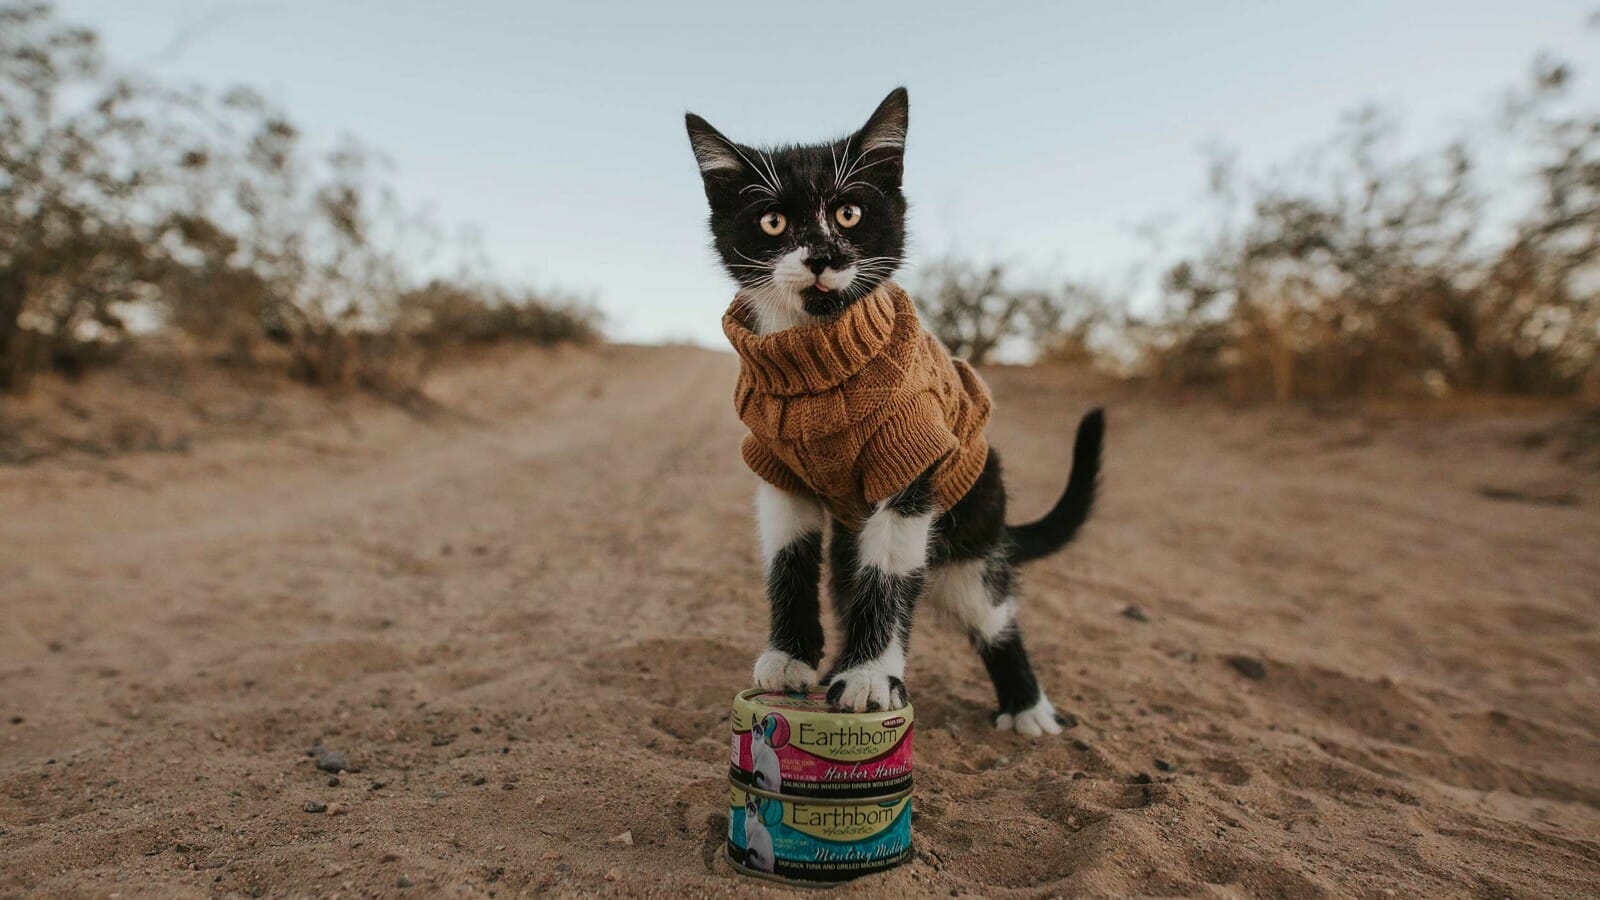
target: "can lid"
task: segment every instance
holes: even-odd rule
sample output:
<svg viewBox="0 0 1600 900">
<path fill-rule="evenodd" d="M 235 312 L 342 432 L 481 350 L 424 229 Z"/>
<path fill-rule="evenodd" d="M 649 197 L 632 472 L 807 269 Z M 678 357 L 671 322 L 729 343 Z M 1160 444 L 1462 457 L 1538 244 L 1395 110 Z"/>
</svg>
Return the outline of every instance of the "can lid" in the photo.
<svg viewBox="0 0 1600 900">
<path fill-rule="evenodd" d="M 767 691 L 758 688 L 753 688 L 738 693 L 734 705 L 746 705 L 772 710 L 820 713 L 843 719 L 857 718 L 877 723 L 887 718 L 900 717 L 909 722 L 914 719 L 914 710 L 910 704 L 894 710 L 854 713 L 832 711 L 824 691 L 797 692 Z"/>
</svg>

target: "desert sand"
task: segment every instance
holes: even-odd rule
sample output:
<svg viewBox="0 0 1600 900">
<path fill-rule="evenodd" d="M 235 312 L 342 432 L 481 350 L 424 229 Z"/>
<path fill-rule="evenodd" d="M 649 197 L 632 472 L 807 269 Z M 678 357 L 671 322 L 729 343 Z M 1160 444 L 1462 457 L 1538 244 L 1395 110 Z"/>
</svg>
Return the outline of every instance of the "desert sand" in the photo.
<svg viewBox="0 0 1600 900">
<path fill-rule="evenodd" d="M 434 377 L 435 410 L 421 416 L 375 401 L 156 392 L 132 417 L 185 413 L 194 433 L 129 441 L 130 453 L 65 452 L 0 469 L 0 896 L 738 895 L 785 891 L 733 875 L 723 860 L 727 706 L 763 642 L 765 615 L 747 472 L 738 465 L 732 356 L 694 348 L 607 348 L 497 352 Z M 1022 622 L 1046 688 L 1080 723 L 1058 738 L 1031 740 L 991 730 L 989 686 L 963 637 L 926 615 L 915 633 L 907 681 L 918 710 L 915 861 L 837 895 L 1432 897 L 1572 897 L 1600 893 L 1600 469 L 1574 449 L 1580 413 L 1542 406 L 1471 410 L 1227 408 L 1052 370 L 989 369 L 999 408 L 991 432 L 1008 465 L 1016 521 L 1044 511 L 1064 483 L 1072 427 L 1091 404 L 1109 409 L 1103 501 L 1077 545 L 1025 571 Z"/>
</svg>

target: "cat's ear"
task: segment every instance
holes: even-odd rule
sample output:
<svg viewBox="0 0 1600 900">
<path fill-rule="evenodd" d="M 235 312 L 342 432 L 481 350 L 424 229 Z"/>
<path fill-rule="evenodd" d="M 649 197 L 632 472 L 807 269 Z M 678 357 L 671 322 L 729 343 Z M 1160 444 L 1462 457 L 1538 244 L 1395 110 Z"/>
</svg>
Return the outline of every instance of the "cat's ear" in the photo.
<svg viewBox="0 0 1600 900">
<path fill-rule="evenodd" d="M 713 180 L 743 175 L 745 171 L 746 161 L 733 143 L 703 118 L 693 113 L 686 113 L 685 120 L 688 136 L 700 170 L 709 185 Z"/>
<path fill-rule="evenodd" d="M 872 180 L 887 181 L 898 187 L 903 173 L 903 159 L 909 112 L 908 91 L 903 87 L 898 87 L 888 94 L 850 142 L 863 159 L 862 175 Z"/>
</svg>

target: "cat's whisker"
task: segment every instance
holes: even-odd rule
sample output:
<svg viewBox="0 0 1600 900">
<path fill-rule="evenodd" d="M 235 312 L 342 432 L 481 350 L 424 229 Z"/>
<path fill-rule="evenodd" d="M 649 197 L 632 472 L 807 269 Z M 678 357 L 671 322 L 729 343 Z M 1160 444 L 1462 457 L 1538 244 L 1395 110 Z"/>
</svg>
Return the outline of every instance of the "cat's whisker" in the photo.
<svg viewBox="0 0 1600 900">
<path fill-rule="evenodd" d="M 771 177 L 759 167 L 736 144 L 728 144 L 746 163 L 775 195 L 780 189 L 775 174 Z"/>
<path fill-rule="evenodd" d="M 841 154 L 839 158 L 834 161 L 836 177 L 834 185 L 836 190 L 839 189 L 840 185 L 844 180 L 844 176 L 840 173 L 840 162 L 848 163 L 849 159 L 850 142 L 853 140 L 854 135 L 847 137 Z"/>
<path fill-rule="evenodd" d="M 858 180 L 850 183 L 838 189 L 841 193 L 857 187 L 872 189 L 881 195 L 886 195 L 882 188 L 876 185 Z"/>
<path fill-rule="evenodd" d="M 762 260 L 754 259 L 736 248 L 734 252 L 747 261 L 761 267 L 772 268 L 775 262 L 771 260 Z"/>
<path fill-rule="evenodd" d="M 757 151 L 758 155 L 762 158 L 766 165 L 768 174 L 771 176 L 771 180 L 775 187 L 781 184 L 779 180 L 770 156 L 765 151 Z"/>
<path fill-rule="evenodd" d="M 875 166 L 891 161 L 891 158 L 884 158 L 862 165 L 865 159 L 865 154 L 857 157 L 854 163 L 846 174 L 842 180 L 852 179 L 857 175 Z"/>
</svg>

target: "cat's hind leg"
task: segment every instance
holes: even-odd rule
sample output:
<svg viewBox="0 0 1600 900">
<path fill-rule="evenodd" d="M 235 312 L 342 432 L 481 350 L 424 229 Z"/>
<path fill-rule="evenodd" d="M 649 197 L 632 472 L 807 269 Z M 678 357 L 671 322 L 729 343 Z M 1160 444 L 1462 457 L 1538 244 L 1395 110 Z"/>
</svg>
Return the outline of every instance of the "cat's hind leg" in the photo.
<svg viewBox="0 0 1600 900">
<path fill-rule="evenodd" d="M 944 562 L 930 570 L 929 598 L 964 629 L 980 657 L 994 685 L 998 706 L 993 722 L 998 730 L 1014 730 L 1026 736 L 1060 733 L 1068 718 L 1057 712 L 1037 681 L 1016 622 L 1017 604 L 1015 579 L 1011 561 L 998 549 L 985 557 Z"/>
</svg>

